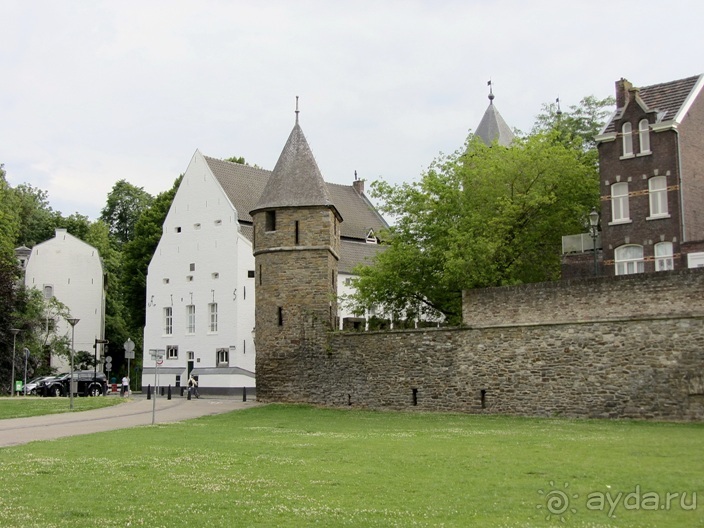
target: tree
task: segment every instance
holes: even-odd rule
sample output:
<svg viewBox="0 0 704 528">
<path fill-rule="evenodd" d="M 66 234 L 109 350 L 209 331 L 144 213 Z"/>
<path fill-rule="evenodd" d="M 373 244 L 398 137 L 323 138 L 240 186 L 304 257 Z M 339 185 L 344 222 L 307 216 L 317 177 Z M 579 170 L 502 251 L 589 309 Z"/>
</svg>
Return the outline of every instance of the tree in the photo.
<svg viewBox="0 0 704 528">
<path fill-rule="evenodd" d="M 123 244 L 132 239 L 136 223 L 143 210 L 147 209 L 153 200 L 153 197 L 141 188 L 133 185 L 124 180 L 119 180 L 108 195 L 106 206 L 102 209 L 100 219 L 104 221 L 108 226 L 111 234 L 119 244 Z"/>
<path fill-rule="evenodd" d="M 559 279 L 560 269 L 561 235 L 580 230 L 585 216 L 598 200 L 598 170 L 585 155 L 580 139 L 566 144 L 556 130 L 516 139 L 511 147 L 487 146 L 471 134 L 462 149 L 452 155 L 438 157 L 417 183 L 392 185 L 379 180 L 371 185 L 371 195 L 381 202 L 380 210 L 395 220 L 386 236 L 388 248 L 377 255 L 373 265 L 358 267 L 354 301 L 357 306 L 380 306 L 393 313 L 413 317 L 422 314 L 442 314 L 450 324 L 461 322 L 461 290 Z"/>
<path fill-rule="evenodd" d="M 35 245 L 51 238 L 54 234 L 60 214 L 53 211 L 49 203 L 47 191 L 36 188 L 28 184 L 20 184 L 13 189 L 17 202 L 17 210 L 20 220 L 20 229 L 15 242 L 17 246 L 23 245 L 31 248 Z"/>
<path fill-rule="evenodd" d="M 16 327 L 13 319 L 12 310 L 16 296 L 15 283 L 17 279 L 17 267 L 14 253 L 15 241 L 19 232 L 20 224 L 16 196 L 6 180 L 4 167 L 0 163 L 0 306 L 4 307 L 0 311 L 0 385 L 8 390 L 11 367 L 11 354 L 13 342 L 13 336 L 9 329 Z"/>
<path fill-rule="evenodd" d="M 592 95 L 583 98 L 578 105 L 571 105 L 567 111 L 559 111 L 559 103 L 544 104 L 541 111 L 536 118 L 532 134 L 545 133 L 556 130 L 560 139 L 567 144 L 573 144 L 575 138 L 580 138 L 585 151 L 592 151 L 596 155 L 596 142 L 594 138 L 598 135 L 611 111 L 611 107 L 615 106 L 615 99 L 611 97 L 599 99 Z"/>
<path fill-rule="evenodd" d="M 126 304 L 127 311 L 131 314 L 130 325 L 134 328 L 143 328 L 145 321 L 146 291 L 146 279 L 148 266 L 161 237 L 164 221 L 183 177 L 181 174 L 175 181 L 171 189 L 159 194 L 149 207 L 143 211 L 135 225 L 133 238 L 125 245 L 123 253 L 124 258 L 123 267 L 123 283 L 125 288 Z"/>
</svg>

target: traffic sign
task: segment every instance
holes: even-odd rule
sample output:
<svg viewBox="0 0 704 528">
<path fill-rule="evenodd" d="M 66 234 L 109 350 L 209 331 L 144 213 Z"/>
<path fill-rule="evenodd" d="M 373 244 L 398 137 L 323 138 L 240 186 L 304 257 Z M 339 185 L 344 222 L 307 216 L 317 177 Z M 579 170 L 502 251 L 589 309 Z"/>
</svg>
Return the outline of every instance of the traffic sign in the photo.
<svg viewBox="0 0 704 528">
<path fill-rule="evenodd" d="M 132 338 L 128 338 L 126 342 L 124 343 L 125 357 L 127 359 L 135 359 L 135 343 L 130 339 Z"/>
<path fill-rule="evenodd" d="M 106 356 L 104 360 L 106 363 L 110 363 L 112 361 L 112 357 L 110 356 Z"/>
</svg>

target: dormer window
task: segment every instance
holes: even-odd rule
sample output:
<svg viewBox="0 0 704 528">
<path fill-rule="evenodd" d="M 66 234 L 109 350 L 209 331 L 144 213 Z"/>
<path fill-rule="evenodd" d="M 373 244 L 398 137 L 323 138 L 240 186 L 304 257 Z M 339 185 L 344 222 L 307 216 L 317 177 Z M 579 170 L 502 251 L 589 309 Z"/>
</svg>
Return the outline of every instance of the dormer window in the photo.
<svg viewBox="0 0 704 528">
<path fill-rule="evenodd" d="M 626 158 L 633 157 L 633 145 L 632 130 L 632 126 L 630 122 L 625 122 L 622 126 L 622 133 L 623 151 L 622 158 Z"/>
<path fill-rule="evenodd" d="M 642 155 L 651 154 L 650 148 L 649 123 L 647 119 L 642 119 L 639 123 L 639 130 L 640 150 L 639 154 Z"/>
<path fill-rule="evenodd" d="M 369 231 L 366 238 L 366 242 L 369 243 L 375 244 L 377 243 L 377 239 L 373 230 L 369 230 Z"/>
</svg>

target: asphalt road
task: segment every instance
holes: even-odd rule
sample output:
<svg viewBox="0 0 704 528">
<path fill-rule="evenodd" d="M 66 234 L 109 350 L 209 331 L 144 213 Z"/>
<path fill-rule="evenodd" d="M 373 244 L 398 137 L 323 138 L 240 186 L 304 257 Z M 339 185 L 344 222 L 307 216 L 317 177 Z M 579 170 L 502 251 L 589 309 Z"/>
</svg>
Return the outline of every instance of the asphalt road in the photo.
<svg viewBox="0 0 704 528">
<path fill-rule="evenodd" d="M 157 397 L 150 400 L 138 395 L 119 405 L 89 411 L 73 412 L 32 417 L 0 420 L 0 447 L 16 445 L 42 440 L 49 440 L 63 437 L 87 434 L 154 424 L 176 422 L 208 415 L 218 414 L 240 409 L 250 408 L 257 405 L 256 401 L 243 402 L 239 399 L 212 396 L 188 400 L 184 397 L 177 397 L 169 400 L 165 397 Z"/>
</svg>

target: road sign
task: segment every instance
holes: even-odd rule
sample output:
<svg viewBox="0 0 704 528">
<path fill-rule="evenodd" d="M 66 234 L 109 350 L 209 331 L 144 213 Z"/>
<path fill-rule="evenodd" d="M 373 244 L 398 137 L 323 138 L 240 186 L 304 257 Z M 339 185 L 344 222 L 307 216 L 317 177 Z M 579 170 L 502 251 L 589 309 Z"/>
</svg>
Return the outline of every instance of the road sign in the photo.
<svg viewBox="0 0 704 528">
<path fill-rule="evenodd" d="M 163 349 L 150 349 L 149 351 L 151 359 L 155 360 L 156 359 L 163 358 L 165 354 L 165 350 Z"/>
<path fill-rule="evenodd" d="M 162 365 L 163 363 L 163 358 L 160 357 L 161 358 L 157 359 L 157 362 L 156 360 L 157 365 Z"/>
<path fill-rule="evenodd" d="M 134 359 L 135 357 L 135 351 L 134 353 L 135 345 L 135 344 L 129 337 L 125 343 L 124 342 L 125 358 L 128 359 Z"/>
<path fill-rule="evenodd" d="M 110 363 L 112 361 L 112 357 L 108 355 L 108 356 L 105 357 L 104 360 L 106 363 Z"/>
</svg>

